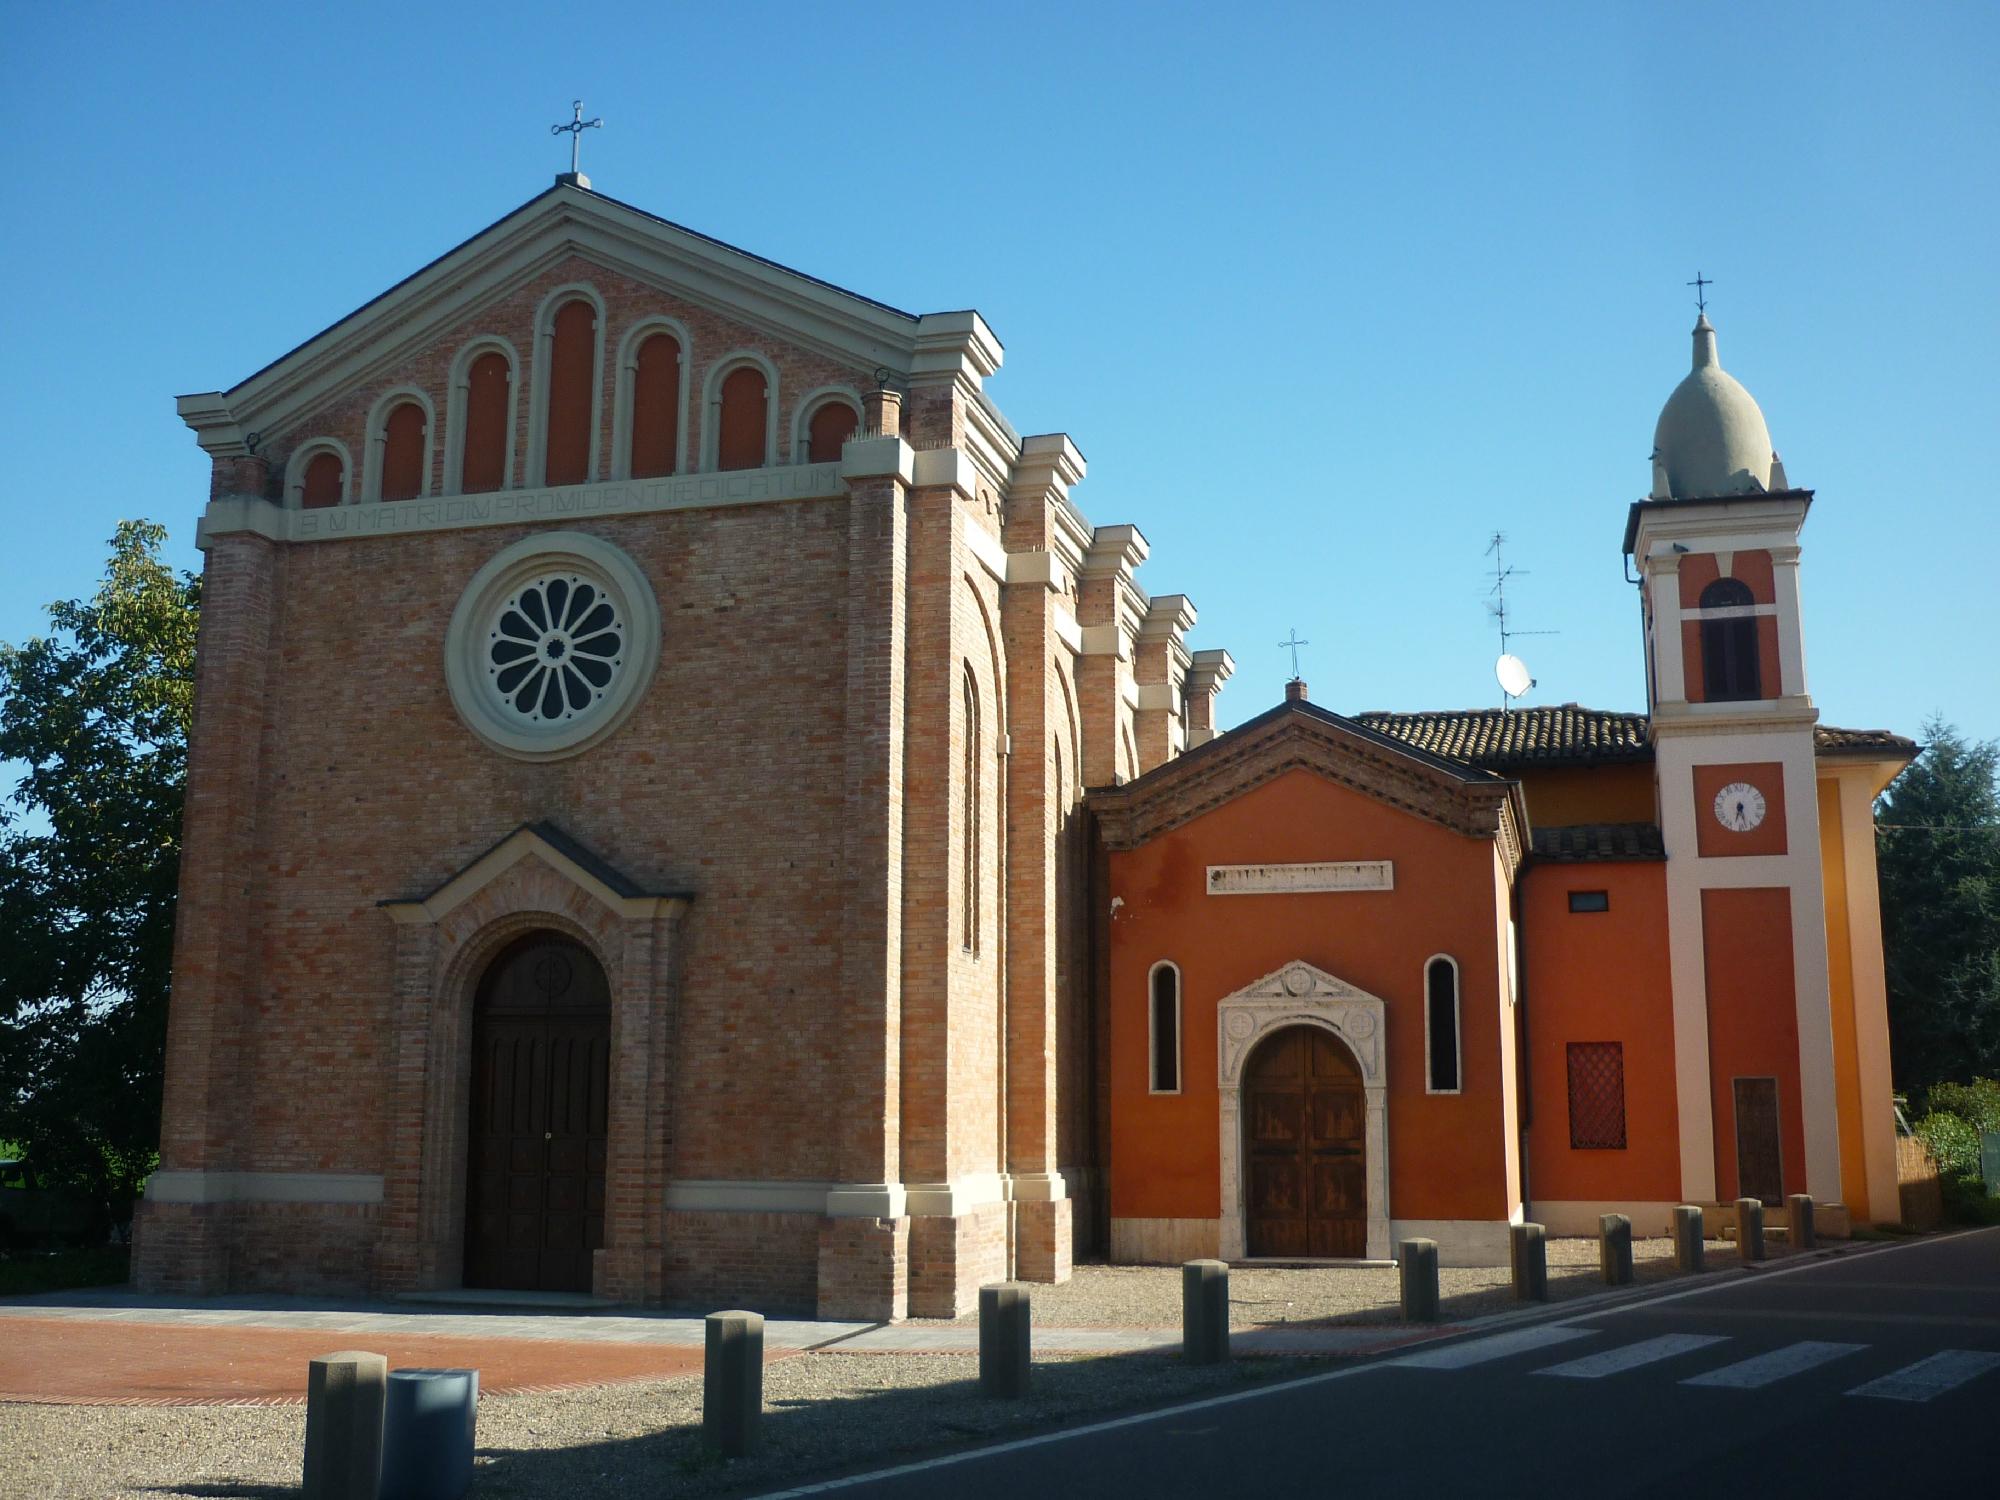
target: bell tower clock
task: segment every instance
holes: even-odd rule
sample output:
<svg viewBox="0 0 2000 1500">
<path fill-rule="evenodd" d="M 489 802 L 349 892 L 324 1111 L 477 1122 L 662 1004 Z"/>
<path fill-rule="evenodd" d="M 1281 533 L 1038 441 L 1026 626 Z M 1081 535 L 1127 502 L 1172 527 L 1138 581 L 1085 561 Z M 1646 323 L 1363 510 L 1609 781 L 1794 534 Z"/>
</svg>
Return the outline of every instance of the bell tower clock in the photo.
<svg viewBox="0 0 2000 1500">
<path fill-rule="evenodd" d="M 1815 707 L 1808 689 L 1800 621 L 1800 538 L 1813 493 L 1790 484 L 1756 402 L 1718 363 L 1715 331 L 1704 313 L 1693 330 L 1693 369 L 1667 401 L 1656 428 L 1651 492 L 1630 507 L 1623 548 L 1637 569 L 1662 836 L 1666 851 L 1683 1195 L 1696 1202 L 1793 1191 L 1837 1200 L 1840 1182 L 1815 769 Z"/>
</svg>

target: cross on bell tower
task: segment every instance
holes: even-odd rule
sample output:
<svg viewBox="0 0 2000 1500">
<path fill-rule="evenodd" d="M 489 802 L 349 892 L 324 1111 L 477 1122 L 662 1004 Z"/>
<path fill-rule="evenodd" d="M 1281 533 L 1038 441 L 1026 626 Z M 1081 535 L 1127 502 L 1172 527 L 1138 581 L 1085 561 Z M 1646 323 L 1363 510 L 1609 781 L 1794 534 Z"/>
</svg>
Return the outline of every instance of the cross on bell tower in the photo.
<svg viewBox="0 0 2000 1500">
<path fill-rule="evenodd" d="M 584 130 L 603 127 L 603 119 L 599 117 L 586 121 L 582 118 L 582 103 L 576 99 L 573 103 L 573 118 L 571 122 L 554 124 L 550 128 L 552 135 L 570 134 L 571 139 L 572 161 L 568 174 L 558 174 L 556 181 L 558 185 L 571 185 L 589 190 L 590 180 L 580 172 L 580 137 Z"/>
</svg>

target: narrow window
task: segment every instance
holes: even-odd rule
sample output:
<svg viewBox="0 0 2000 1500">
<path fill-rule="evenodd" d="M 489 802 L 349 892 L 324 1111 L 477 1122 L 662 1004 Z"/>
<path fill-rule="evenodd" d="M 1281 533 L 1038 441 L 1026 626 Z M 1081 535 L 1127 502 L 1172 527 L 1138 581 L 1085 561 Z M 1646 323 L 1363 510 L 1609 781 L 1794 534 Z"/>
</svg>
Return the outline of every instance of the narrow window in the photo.
<svg viewBox="0 0 2000 1500">
<path fill-rule="evenodd" d="M 1180 1089 L 1180 989 L 1178 970 L 1172 963 L 1162 962 L 1154 967 L 1151 979 L 1150 1029 L 1151 1043 L 1151 1093 L 1177 1093 Z"/>
<path fill-rule="evenodd" d="M 1574 890 L 1568 893 L 1568 910 L 1573 913 L 1600 913 L 1609 911 L 1608 890 Z"/>
<path fill-rule="evenodd" d="M 465 400 L 465 430 L 460 481 L 461 492 L 469 494 L 499 490 L 505 482 L 506 462 L 512 435 L 508 430 L 512 404 L 510 397 L 511 370 L 507 355 L 490 349 L 474 358 L 468 370 Z"/>
<path fill-rule="evenodd" d="M 630 472 L 634 479 L 670 475 L 675 471 L 681 413 L 681 348 L 675 336 L 662 332 L 647 337 L 637 351 L 633 398 Z"/>
<path fill-rule="evenodd" d="M 768 387 L 763 371 L 753 366 L 743 366 L 728 374 L 721 384 L 716 455 L 718 469 L 729 470 L 761 467 L 766 461 L 766 442 Z"/>
<path fill-rule="evenodd" d="M 859 422 L 855 412 L 843 402 L 830 401 L 814 412 L 808 426 L 808 462 L 817 463 L 839 460 L 845 442 L 852 437 Z"/>
<path fill-rule="evenodd" d="M 424 408 L 412 400 L 395 405 L 385 419 L 381 471 L 380 498 L 385 501 L 407 500 L 422 494 L 424 480 L 426 420 Z"/>
<path fill-rule="evenodd" d="M 979 873 L 981 801 L 980 774 L 980 727 L 979 700 L 976 680 L 968 663 L 963 678 L 965 735 L 962 773 L 964 786 L 962 873 L 963 947 L 968 952 L 977 952 L 980 929 L 979 912 Z"/>
<path fill-rule="evenodd" d="M 308 463 L 304 472 L 301 502 L 302 508 L 322 508 L 340 505 L 343 497 L 345 480 L 343 464 L 338 453 L 328 450 L 316 454 Z"/>
<path fill-rule="evenodd" d="M 1746 613 L 1721 619 L 1704 618 L 1700 625 L 1705 700 L 1710 702 L 1753 701 L 1762 698 L 1757 643 L 1757 618 Z M 1753 604 L 1752 592 L 1740 580 L 1724 578 L 1709 584 L 1700 595 L 1699 606 L 1703 611 L 1727 608 L 1748 610 Z"/>
<path fill-rule="evenodd" d="M 1457 1092 L 1460 1086 L 1459 1009 L 1457 966 L 1449 957 L 1439 956 L 1429 961 L 1426 971 L 1427 1013 L 1427 1035 L 1429 1074 L 1428 1091 L 1435 1093 Z"/>
<path fill-rule="evenodd" d="M 1572 1149 L 1625 1149 L 1627 1142 L 1621 1042 L 1569 1044 L 1567 1050 L 1570 1141 Z"/>
<path fill-rule="evenodd" d="M 552 486 L 585 483 L 588 479 L 596 326 L 595 309 L 590 302 L 577 298 L 562 305 L 553 318 L 549 366 L 550 383 L 546 415 L 545 482 Z"/>
</svg>

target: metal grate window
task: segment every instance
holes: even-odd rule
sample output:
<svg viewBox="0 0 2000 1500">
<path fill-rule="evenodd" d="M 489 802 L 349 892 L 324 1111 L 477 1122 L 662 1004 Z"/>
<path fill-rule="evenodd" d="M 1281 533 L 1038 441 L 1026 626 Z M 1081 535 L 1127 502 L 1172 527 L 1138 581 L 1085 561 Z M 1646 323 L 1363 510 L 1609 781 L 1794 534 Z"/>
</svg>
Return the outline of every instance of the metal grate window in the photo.
<svg viewBox="0 0 2000 1500">
<path fill-rule="evenodd" d="M 1624 1149 L 1627 1144 L 1622 1052 L 1622 1043 L 1569 1043 L 1567 1049 L 1570 1134 L 1572 1149 Z"/>
</svg>

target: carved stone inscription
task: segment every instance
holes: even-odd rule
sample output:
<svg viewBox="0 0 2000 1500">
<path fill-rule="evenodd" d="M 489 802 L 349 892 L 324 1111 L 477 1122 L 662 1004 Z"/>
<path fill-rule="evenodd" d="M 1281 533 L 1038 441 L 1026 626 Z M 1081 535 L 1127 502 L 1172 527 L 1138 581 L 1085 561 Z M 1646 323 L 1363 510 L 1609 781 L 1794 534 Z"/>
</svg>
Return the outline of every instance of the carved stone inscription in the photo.
<svg viewBox="0 0 2000 1500">
<path fill-rule="evenodd" d="M 1378 861 L 1208 866 L 1206 889 L 1212 895 L 1362 891 L 1393 890 L 1393 861 Z"/>
</svg>

